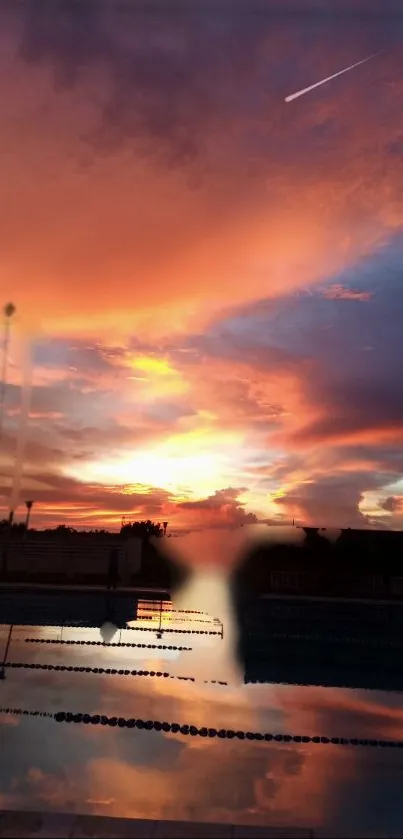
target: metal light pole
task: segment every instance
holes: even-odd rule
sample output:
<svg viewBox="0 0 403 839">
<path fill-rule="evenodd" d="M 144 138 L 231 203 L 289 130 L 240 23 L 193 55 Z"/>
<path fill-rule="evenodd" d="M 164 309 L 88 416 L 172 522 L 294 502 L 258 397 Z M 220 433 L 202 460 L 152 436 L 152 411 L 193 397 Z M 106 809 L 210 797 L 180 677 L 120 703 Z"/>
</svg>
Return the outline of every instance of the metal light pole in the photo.
<svg viewBox="0 0 403 839">
<path fill-rule="evenodd" d="M 33 501 L 32 500 L 28 500 L 25 502 L 27 510 L 25 525 L 25 530 L 28 531 L 29 527 L 30 518 L 31 510 L 33 505 Z"/>
<path fill-rule="evenodd" d="M 10 624 L 10 627 L 7 642 L 5 651 L 2 663 L 0 667 L 0 680 L 4 680 L 6 676 L 5 673 L 5 666 L 10 645 L 12 632 L 13 628 L 13 624 Z"/>
<path fill-rule="evenodd" d="M 162 608 L 163 602 L 164 601 L 160 600 L 160 606 L 159 621 L 159 625 L 158 630 L 156 636 L 158 638 L 162 638 L 162 627 L 161 629 L 162 623 Z"/>
<path fill-rule="evenodd" d="M 8 358 L 10 335 L 10 320 L 16 309 L 13 303 L 9 303 L 4 306 L 3 311 L 5 319 L 4 324 L 4 335 L 3 356 L 0 386 L 0 441 L 1 439 L 3 430 L 4 410 L 7 376 Z"/>
</svg>

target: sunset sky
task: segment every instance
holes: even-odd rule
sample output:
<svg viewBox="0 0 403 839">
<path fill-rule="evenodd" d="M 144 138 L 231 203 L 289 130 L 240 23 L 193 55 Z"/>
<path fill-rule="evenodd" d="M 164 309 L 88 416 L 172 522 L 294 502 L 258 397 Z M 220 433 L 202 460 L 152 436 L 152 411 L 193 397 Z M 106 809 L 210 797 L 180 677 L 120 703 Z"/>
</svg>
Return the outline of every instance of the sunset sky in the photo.
<svg viewBox="0 0 403 839">
<path fill-rule="evenodd" d="M 174 530 L 266 520 L 334 526 L 403 526 L 403 287 L 403 10 L 400 2 L 371 0 L 306 0 L 150 2 L 43 0 L 37 3 L 0 0 L 0 304 L 15 302 L 0 454 L 1 515 L 8 511 L 19 424 L 22 380 L 33 377 L 18 519 L 26 498 L 34 499 L 33 526 L 119 527 L 122 516 L 168 521 Z M 379 56 L 287 105 L 284 97 L 378 51 Z"/>
</svg>

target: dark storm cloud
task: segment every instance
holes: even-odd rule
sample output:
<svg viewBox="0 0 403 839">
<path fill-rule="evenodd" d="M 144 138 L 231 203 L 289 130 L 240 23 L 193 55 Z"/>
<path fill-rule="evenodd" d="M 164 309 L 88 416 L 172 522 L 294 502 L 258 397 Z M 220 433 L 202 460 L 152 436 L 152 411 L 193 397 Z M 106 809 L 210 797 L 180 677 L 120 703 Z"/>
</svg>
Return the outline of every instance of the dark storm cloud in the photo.
<svg viewBox="0 0 403 839">
<path fill-rule="evenodd" d="M 397 7 L 372 3 L 331 4 L 283 2 L 270 2 L 162 3 L 95 2 L 64 0 L 42 0 L 40 4 L 22 3 L 17 7 L 22 21 L 21 58 L 31 64 L 46 64 L 51 67 L 56 85 L 63 89 L 78 86 L 87 71 L 105 73 L 104 96 L 98 129 L 85 139 L 99 151 L 111 151 L 133 136 L 143 144 L 143 153 L 150 153 L 150 142 L 174 163 L 192 161 L 202 152 L 206 126 L 213 132 L 216 121 L 227 114 L 232 125 L 234 105 L 243 118 L 255 133 L 256 150 L 270 141 L 265 130 L 260 138 L 256 127 L 269 105 L 281 104 L 289 84 L 299 77 L 301 69 L 309 60 L 301 45 L 311 46 L 325 40 L 344 43 L 346 23 L 357 28 L 357 48 L 377 48 L 390 42 L 398 24 L 395 18 Z M 290 51 L 295 53 L 293 63 L 275 63 L 287 44 Z M 332 132 L 338 127 L 324 121 L 315 130 Z M 281 140 L 283 154 L 287 155 L 287 138 Z"/>
<path fill-rule="evenodd" d="M 362 378 L 346 368 L 345 380 L 342 380 L 342 366 L 337 383 L 329 377 L 325 380 L 307 384 L 307 392 L 324 411 L 323 416 L 298 429 L 291 437 L 295 443 L 307 443 L 325 441 L 336 443 L 344 438 L 367 435 L 372 431 L 375 442 L 377 433 L 403 439 L 403 393 L 401 389 L 398 376 L 394 377 L 375 369 L 369 364 Z"/>
<path fill-rule="evenodd" d="M 371 339 L 381 363 L 389 363 L 392 359 L 392 351 L 398 340 L 403 347 L 403 336 L 400 327 L 403 315 L 403 299 L 401 277 L 401 263 L 403 256 L 403 238 L 399 233 L 387 240 L 382 246 L 336 276 L 326 278 L 326 283 L 312 291 L 288 294 L 275 300 L 259 300 L 250 305 L 230 311 L 211 328 L 204 340 L 206 345 L 219 335 L 232 340 L 238 351 L 250 346 L 264 348 L 276 358 L 325 356 L 326 363 L 336 365 L 348 355 L 351 361 L 351 352 L 368 346 Z M 336 286 L 354 293 L 333 297 L 331 293 Z M 368 358 L 354 355 L 352 361 L 365 367 Z"/>
<path fill-rule="evenodd" d="M 68 422 L 74 436 L 75 430 L 80 429 L 84 441 L 86 434 L 86 429 L 99 428 L 99 421 L 101 417 L 101 427 L 105 426 L 106 437 L 104 442 L 111 442 L 115 432 L 117 442 L 136 437 L 140 431 L 135 421 L 130 429 L 119 425 L 118 421 L 109 419 L 108 406 L 112 397 L 117 402 L 116 394 L 109 388 L 100 389 L 89 386 L 89 381 L 83 372 L 83 378 L 67 381 L 63 378 L 47 386 L 34 384 L 31 398 L 29 432 L 36 422 L 36 418 L 41 419 L 47 427 L 44 431 L 57 438 L 60 432 L 65 437 L 65 417 L 69 418 Z M 20 387 L 9 383 L 6 390 L 6 410 L 12 413 L 7 420 L 6 429 L 14 433 L 18 425 L 18 412 L 20 408 L 21 398 Z M 111 436 L 111 427 L 113 431 Z"/>
<path fill-rule="evenodd" d="M 244 488 L 237 488 L 229 487 L 221 490 L 218 490 L 212 495 L 206 498 L 194 501 L 184 502 L 177 505 L 178 509 L 193 511 L 199 511 L 211 516 L 212 520 L 209 525 L 214 527 L 214 516 L 217 520 L 216 525 L 222 527 L 227 527 L 233 525 L 256 523 L 258 519 L 256 515 L 245 510 L 238 496 L 247 490 Z"/>
<path fill-rule="evenodd" d="M 401 512 L 403 509 L 403 498 L 401 497 L 389 496 L 381 506 L 385 511 L 392 513 Z"/>
<path fill-rule="evenodd" d="M 295 432 L 294 442 L 334 439 L 353 433 L 383 428 L 393 430 L 403 428 L 403 390 L 401 386 L 401 359 L 403 355 L 403 297 L 400 268 L 403 251 L 403 240 L 398 236 L 384 248 L 338 278 L 345 288 L 355 288 L 355 293 L 339 297 L 326 294 L 326 289 L 334 287 L 333 279 L 318 293 L 291 295 L 276 301 L 262 301 L 235 312 L 225 320 L 218 323 L 200 340 L 204 351 L 220 357 L 239 359 L 266 367 L 268 374 L 272 370 L 293 370 L 301 375 L 306 399 L 324 414 Z"/>
<path fill-rule="evenodd" d="M 13 107 L 27 128 L 22 137 L 36 136 L 21 151 L 35 185 L 24 178 L 20 186 L 19 236 L 14 220 L 2 229 L 16 276 L 35 275 L 36 289 L 18 292 L 38 308 L 76 319 L 80 330 L 87 316 L 111 310 L 111 277 L 116 288 L 112 309 L 133 308 L 133 321 L 139 320 L 143 302 L 156 309 L 185 298 L 204 305 L 205 297 L 245 299 L 311 281 L 345 261 L 339 250 L 339 228 L 358 231 L 349 251 L 359 252 L 361 234 L 369 241 L 368 220 L 378 229 L 376 203 L 383 188 L 388 210 L 400 185 L 381 154 L 401 131 L 402 92 L 398 83 L 400 52 L 386 54 L 319 91 L 295 108 L 286 106 L 283 97 L 298 85 L 321 77 L 377 49 L 385 38 L 386 22 L 366 15 L 346 24 L 334 6 L 324 15 L 320 10 L 295 16 L 295 6 L 280 14 L 280 4 L 198 4 L 153 6 L 139 4 L 62 2 L 17 5 L 21 39 L 14 55 L 14 31 L 3 36 L 7 46 L 3 74 L 20 80 L 15 97 L 10 88 L 5 158 L 15 150 Z M 136 284 L 127 268 L 130 263 L 151 280 Z M 45 214 L 36 214 L 27 203 L 42 195 Z M 284 265 L 284 279 L 270 268 L 270 262 Z M 9 173 L 11 197 L 18 178 Z M 59 125 L 66 119 L 66 131 L 54 129 L 56 117 Z M 24 242 L 23 254 L 15 253 L 20 237 Z M 120 149 L 106 160 L 101 152 Z M 297 196 L 307 209 L 301 215 Z M 195 196 L 191 184 L 203 187 Z"/>
<path fill-rule="evenodd" d="M 388 444 L 369 439 L 366 443 L 354 443 L 350 442 L 348 445 L 339 444 L 333 453 L 333 464 L 337 469 L 337 464 L 349 463 L 362 461 L 364 465 L 369 464 L 372 470 L 383 476 L 386 482 L 389 474 L 389 481 L 396 480 L 396 476 L 400 475 L 403 471 L 403 453 L 401 444 Z M 304 455 L 301 453 L 295 456 L 300 464 L 303 462 Z M 331 457 L 329 459 L 330 465 L 332 462 Z"/>
<path fill-rule="evenodd" d="M 372 458 L 378 463 L 380 471 L 386 473 L 389 469 L 391 473 L 403 474 L 403 455 L 402 446 L 398 444 L 394 446 L 382 445 L 377 445 L 375 444 L 370 447 L 360 446 L 359 450 L 363 456 L 370 460 Z"/>
<path fill-rule="evenodd" d="M 72 370 L 81 371 L 83 378 L 94 376 L 99 376 L 110 371 L 113 364 L 124 360 L 124 351 L 118 347 L 103 347 L 102 345 L 79 340 L 52 339 L 47 341 L 37 340 L 33 347 L 33 356 L 35 365 L 53 368 L 67 367 Z"/>
<path fill-rule="evenodd" d="M 271 337 L 271 314 L 265 319 L 263 302 L 257 309 L 262 308 L 254 321 L 249 321 L 248 316 L 241 313 L 237 316 L 221 319 L 211 326 L 205 334 L 193 335 L 188 338 L 184 346 L 192 353 L 190 361 L 199 358 L 208 357 L 241 362 L 253 365 L 255 369 L 264 368 L 268 369 L 272 368 L 278 371 L 300 367 L 304 361 L 303 355 L 294 353 L 286 347 L 270 345 Z M 267 313 L 273 313 L 273 308 L 269 307 Z"/>
<path fill-rule="evenodd" d="M 49 413 L 54 412 L 61 413 L 65 405 L 65 398 L 66 394 L 61 384 L 56 384 L 52 389 L 47 387 L 39 386 L 35 387 L 32 395 L 30 408 L 32 412 Z M 7 383 L 5 391 L 5 402 L 6 410 L 13 412 L 20 409 L 21 393 L 20 387 L 11 383 Z"/>
<path fill-rule="evenodd" d="M 365 302 L 369 301 L 373 296 L 372 292 L 353 290 L 355 289 L 349 289 L 337 284 L 324 290 L 323 295 L 328 299 L 357 300 Z"/>
<path fill-rule="evenodd" d="M 124 493 L 121 485 L 107 487 L 103 484 L 86 483 L 64 476 L 48 468 L 35 472 L 30 469 L 30 477 L 35 477 L 41 484 L 34 489 L 35 501 L 38 505 L 63 508 L 72 505 L 77 510 L 84 506 L 87 510 L 91 508 L 101 510 L 107 510 L 113 512 L 130 512 L 135 508 L 144 508 L 152 515 L 162 514 L 163 505 L 172 499 L 170 494 L 163 490 L 138 486 L 133 486 L 130 494 Z M 5 496 L 9 493 L 9 489 L 5 483 L 0 484 L 0 496 Z"/>
<path fill-rule="evenodd" d="M 106 71 L 111 89 L 103 107 L 100 128 L 91 139 L 98 147 L 112 148 L 127 136 L 146 134 L 167 146 L 182 160 L 195 155 L 199 143 L 197 126 L 219 112 L 221 96 L 221 78 L 257 63 L 256 49 L 264 38 L 259 15 L 248 14 L 239 6 L 230 17 L 198 4 L 145 4 L 76 2 L 51 0 L 35 6 L 24 4 L 24 26 L 20 52 L 23 59 L 30 63 L 47 63 L 52 67 L 56 84 L 63 88 L 75 87 L 85 70 Z"/>
<path fill-rule="evenodd" d="M 145 442 L 149 433 L 152 437 L 152 431 L 147 432 L 131 427 L 124 426 L 111 419 L 108 423 L 104 423 L 102 427 L 90 426 L 70 427 L 66 424 L 60 423 L 58 429 L 59 439 L 64 441 L 65 444 L 71 442 L 76 448 L 76 453 L 83 450 L 88 452 L 88 447 L 91 449 L 106 450 L 119 445 L 129 444 L 133 445 L 137 442 Z"/>
<path fill-rule="evenodd" d="M 65 463 L 68 458 L 68 452 L 62 447 L 52 446 L 52 439 L 45 427 L 42 431 L 40 430 L 35 433 L 31 433 L 30 437 L 27 441 L 25 449 L 26 462 L 36 467 L 47 468 L 51 465 L 60 465 Z M 15 455 L 16 444 L 16 440 L 12 435 L 4 433 L 2 439 L 4 450 Z"/>
<path fill-rule="evenodd" d="M 282 498 L 276 499 L 276 503 L 289 509 L 297 509 L 305 521 L 314 522 L 319 526 L 356 527 L 365 527 L 369 523 L 368 518 L 359 512 L 358 508 L 363 492 L 372 488 L 376 488 L 383 482 L 378 476 L 360 472 L 348 474 L 318 478 L 312 483 L 303 483 L 295 489 L 285 493 Z"/>
</svg>

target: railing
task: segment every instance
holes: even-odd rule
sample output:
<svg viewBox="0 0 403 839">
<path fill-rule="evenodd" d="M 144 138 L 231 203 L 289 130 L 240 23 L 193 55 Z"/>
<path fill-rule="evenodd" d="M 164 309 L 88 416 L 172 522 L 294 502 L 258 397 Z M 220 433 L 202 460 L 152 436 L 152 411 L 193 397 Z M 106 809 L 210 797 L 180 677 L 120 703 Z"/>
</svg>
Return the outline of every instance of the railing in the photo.
<svg viewBox="0 0 403 839">
<path fill-rule="evenodd" d="M 308 596 L 339 597 L 351 597 L 377 600 L 388 599 L 403 600 L 403 577 L 395 573 L 373 574 L 341 572 L 336 566 L 324 566 L 314 572 L 287 570 L 286 563 L 284 568 L 270 569 L 266 581 L 260 589 L 266 593 Z"/>
<path fill-rule="evenodd" d="M 3 580 L 12 581 L 65 582 L 106 580 L 108 572 L 111 550 L 117 551 L 117 560 L 118 572 L 120 576 L 131 572 L 130 563 L 126 556 L 124 543 L 114 541 L 102 542 L 88 542 L 84 540 L 67 542 L 47 541 L 14 541 L 6 542 L 3 538 L 0 542 L 0 573 Z M 140 571 L 140 557 L 137 569 L 133 569 L 133 573 Z"/>
</svg>

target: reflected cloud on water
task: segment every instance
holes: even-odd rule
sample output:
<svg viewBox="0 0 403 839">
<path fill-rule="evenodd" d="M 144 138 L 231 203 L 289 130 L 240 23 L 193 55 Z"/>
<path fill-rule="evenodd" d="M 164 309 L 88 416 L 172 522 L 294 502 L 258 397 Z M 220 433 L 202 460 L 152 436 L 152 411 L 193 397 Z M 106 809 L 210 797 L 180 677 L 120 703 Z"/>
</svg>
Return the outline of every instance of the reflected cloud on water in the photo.
<svg viewBox="0 0 403 839">
<path fill-rule="evenodd" d="M 346 823 L 365 829 L 400 830 L 399 812 L 402 751 L 322 745 L 207 739 L 163 732 L 80 725 L 57 725 L 54 720 L 4 714 L 0 718 L 0 749 L 9 758 L 0 768 L 0 802 L 3 807 L 62 810 L 131 817 L 184 819 L 263 824 L 268 823 L 342 827 Z M 173 603 L 137 604 L 136 632 L 111 626 L 102 629 L 14 626 L 8 661 L 167 672 L 172 676 L 193 676 L 194 682 L 171 679 L 7 668 L 6 680 L 1 685 L 1 706 L 42 710 L 54 713 L 61 710 L 193 724 L 197 726 L 327 736 L 343 736 L 400 739 L 403 719 L 402 696 L 396 693 L 289 685 L 245 685 L 235 658 L 236 628 L 224 575 L 212 568 L 193 578 L 177 593 Z M 208 631 L 222 625 L 222 635 L 175 634 L 174 629 Z M 27 642 L 26 638 L 53 640 L 99 642 L 95 645 Z M 102 646 L 102 637 L 109 643 L 137 643 L 148 647 Z M 0 655 L 4 648 L 9 628 L 0 629 Z M 213 679 L 229 682 L 228 686 L 210 684 Z M 191 650 L 160 648 L 186 646 Z"/>
</svg>

